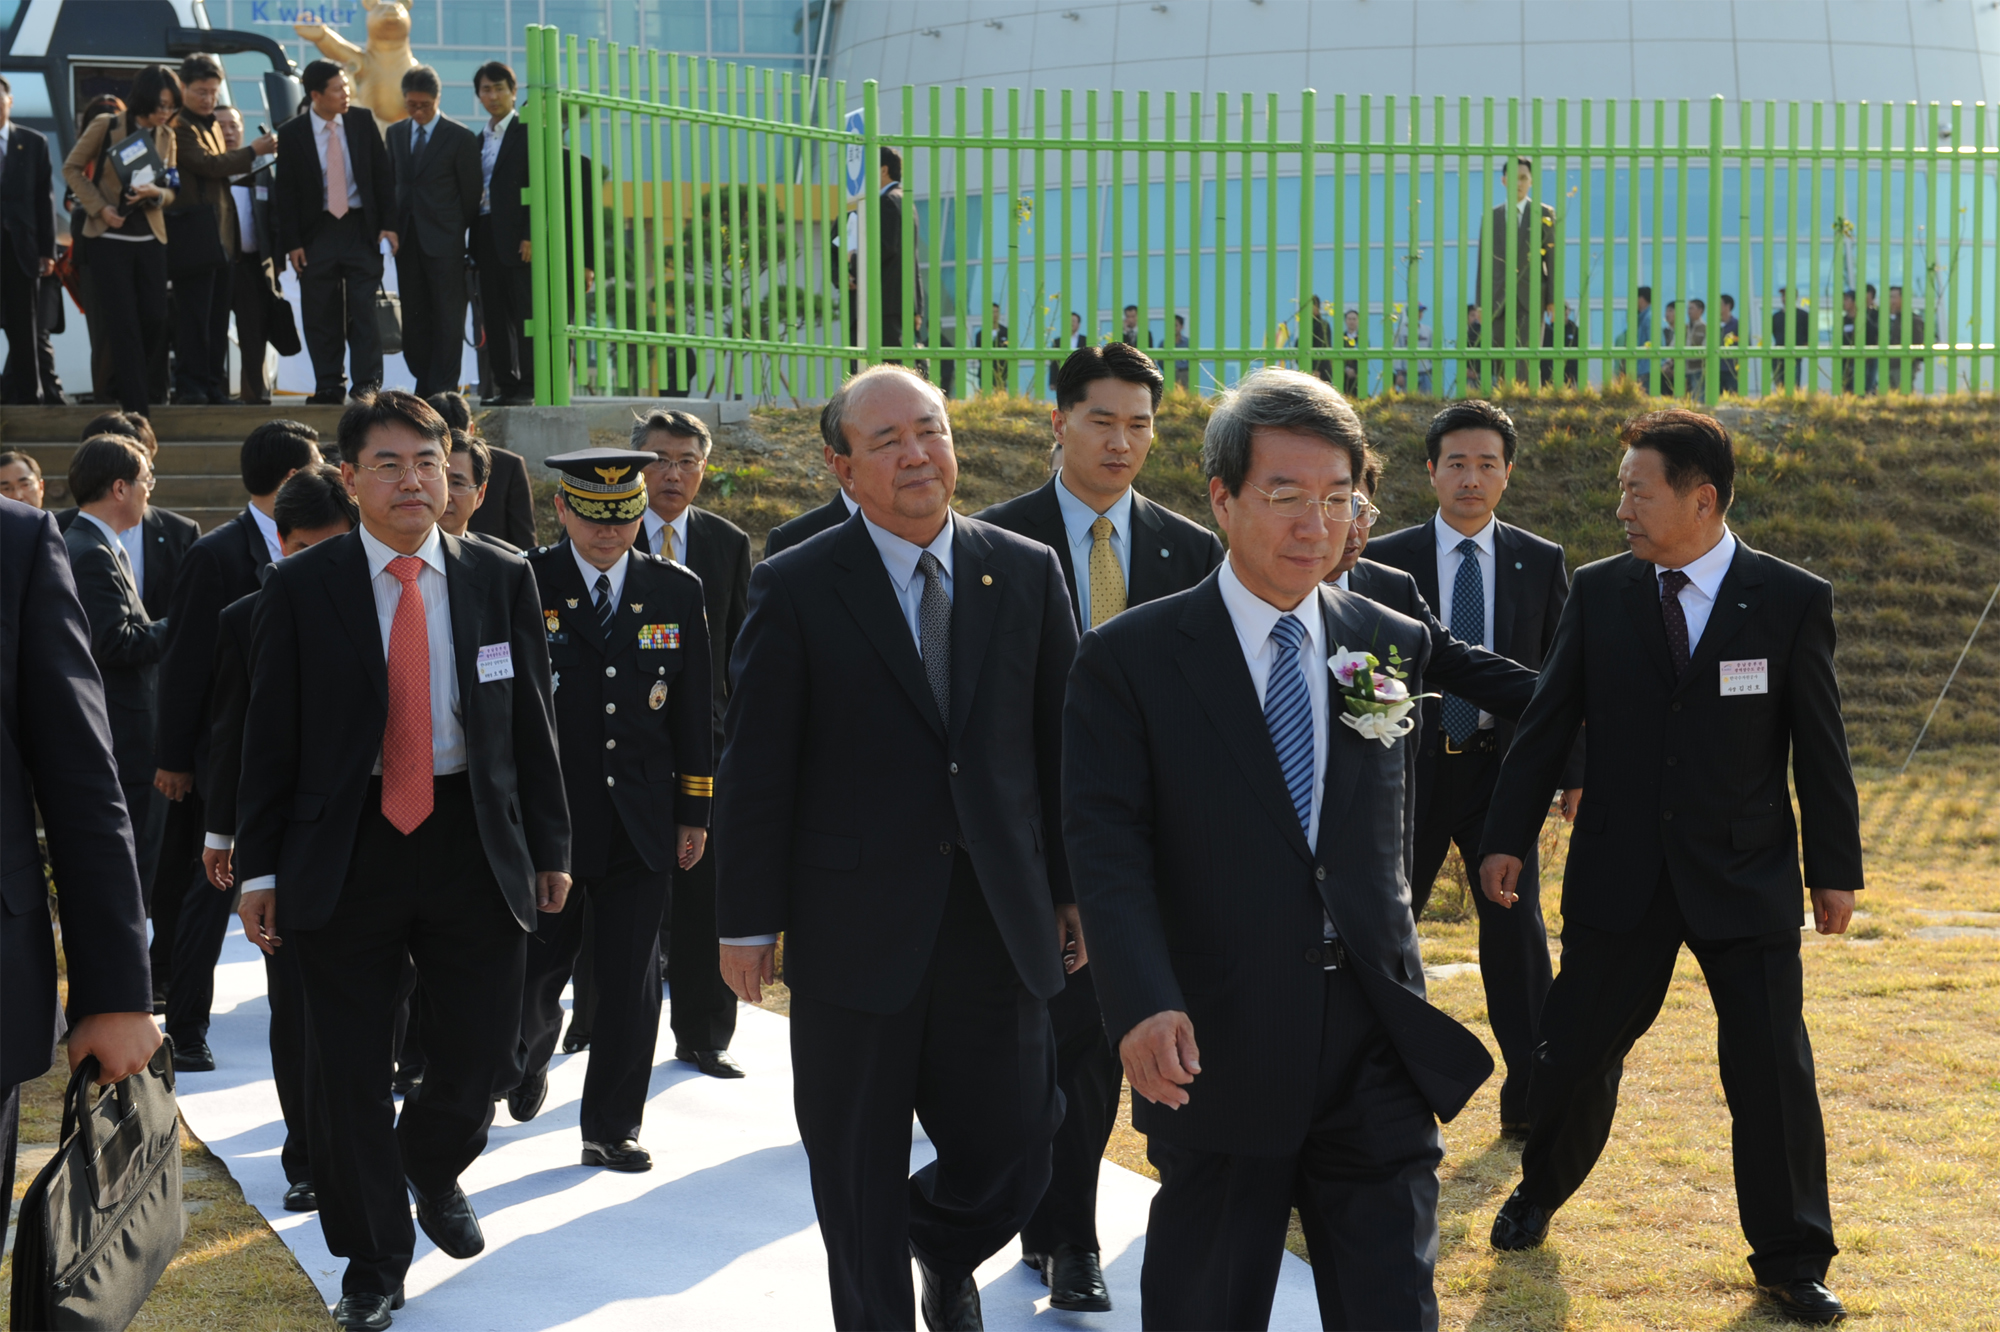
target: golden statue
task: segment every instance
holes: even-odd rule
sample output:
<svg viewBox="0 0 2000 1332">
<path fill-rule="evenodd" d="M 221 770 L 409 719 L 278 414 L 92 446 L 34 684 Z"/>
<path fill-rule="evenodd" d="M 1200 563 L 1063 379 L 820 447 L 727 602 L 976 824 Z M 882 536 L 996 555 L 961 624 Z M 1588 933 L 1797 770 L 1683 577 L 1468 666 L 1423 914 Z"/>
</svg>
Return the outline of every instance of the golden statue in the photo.
<svg viewBox="0 0 2000 1332">
<path fill-rule="evenodd" d="M 361 0 L 366 16 L 368 46 L 363 50 L 320 23 L 295 23 L 295 33 L 314 44 L 323 56 L 345 67 L 352 82 L 352 102 L 370 110 L 383 128 L 406 117 L 401 81 L 403 75 L 417 64 L 410 45 L 411 22 L 408 5 L 401 0 Z"/>
</svg>

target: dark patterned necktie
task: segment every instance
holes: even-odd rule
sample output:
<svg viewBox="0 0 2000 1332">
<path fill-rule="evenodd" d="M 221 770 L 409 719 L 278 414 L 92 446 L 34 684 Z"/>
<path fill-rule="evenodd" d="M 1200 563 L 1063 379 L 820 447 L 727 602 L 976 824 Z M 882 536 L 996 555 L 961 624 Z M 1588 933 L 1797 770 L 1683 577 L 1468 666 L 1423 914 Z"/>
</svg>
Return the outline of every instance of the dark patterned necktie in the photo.
<svg viewBox="0 0 2000 1332">
<path fill-rule="evenodd" d="M 951 600 L 945 589 L 941 563 L 930 551 L 924 551 L 919 555 L 918 566 L 925 583 L 918 612 L 920 650 L 925 674 L 942 720 L 948 724 L 950 711 L 951 645 Z"/>
<path fill-rule="evenodd" d="M 1466 537 L 1455 547 L 1461 558 L 1454 581 L 1450 628 L 1453 636 L 1472 646 L 1483 646 L 1485 639 L 1484 591 L 1481 567 L 1477 558 L 1479 547 L 1475 540 Z M 1462 747 L 1478 728 L 1479 709 L 1468 700 L 1448 693 L 1442 700 L 1442 725 L 1454 744 Z"/>
<path fill-rule="evenodd" d="M 1287 788 L 1303 831 L 1311 831 L 1311 805 L 1316 766 L 1314 717 L 1309 688 L 1299 653 L 1306 636 L 1304 623 L 1289 613 L 1277 619 L 1269 635 L 1272 652 L 1264 703 L 1265 718 Z"/>
<path fill-rule="evenodd" d="M 595 583 L 594 608 L 603 633 L 608 639 L 615 615 L 615 605 L 611 599 L 610 582 L 607 574 L 600 573 Z"/>
<path fill-rule="evenodd" d="M 1689 628 L 1678 593 L 1692 581 L 1682 570 L 1667 570 L 1659 575 L 1661 587 L 1661 611 L 1677 683 L 1688 672 L 1691 656 Z"/>
</svg>

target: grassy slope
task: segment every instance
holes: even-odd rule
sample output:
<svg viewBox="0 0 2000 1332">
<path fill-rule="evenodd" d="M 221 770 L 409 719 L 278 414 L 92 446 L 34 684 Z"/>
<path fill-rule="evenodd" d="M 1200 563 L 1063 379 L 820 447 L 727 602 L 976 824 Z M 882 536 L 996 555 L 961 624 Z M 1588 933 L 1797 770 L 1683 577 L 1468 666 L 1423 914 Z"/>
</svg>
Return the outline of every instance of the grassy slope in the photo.
<svg viewBox="0 0 2000 1332">
<path fill-rule="evenodd" d="M 1739 480 L 1731 524 L 1750 544 L 1816 571 L 1835 584 L 1840 669 L 1854 757 L 1865 766 L 1901 761 L 2000 573 L 2000 402 L 1978 399 L 1777 397 L 1723 411 L 1738 440 Z M 1550 394 L 1511 403 L 1524 443 L 1501 516 L 1564 544 L 1573 565 L 1617 553 L 1622 546 L 1614 518 L 1617 425 L 1644 407 L 1638 395 Z M 772 525 L 830 496 L 812 412 L 768 411 L 719 438 L 714 474 L 701 500 L 761 537 Z M 1045 403 L 998 398 L 954 405 L 954 429 L 961 463 L 960 508 L 970 512 L 1040 483 L 1048 441 Z M 1381 502 L 1389 530 L 1423 520 L 1434 508 L 1423 471 L 1422 435 L 1435 402 L 1387 398 L 1361 403 L 1360 412 L 1387 465 Z M 1197 458 L 1206 402 L 1175 393 L 1162 407 L 1158 442 L 1139 483 L 1149 496 L 1203 522 L 1209 515 Z M 1925 742 L 1926 749 L 1989 743 L 2000 737 L 2000 625 L 1975 646 Z"/>
</svg>

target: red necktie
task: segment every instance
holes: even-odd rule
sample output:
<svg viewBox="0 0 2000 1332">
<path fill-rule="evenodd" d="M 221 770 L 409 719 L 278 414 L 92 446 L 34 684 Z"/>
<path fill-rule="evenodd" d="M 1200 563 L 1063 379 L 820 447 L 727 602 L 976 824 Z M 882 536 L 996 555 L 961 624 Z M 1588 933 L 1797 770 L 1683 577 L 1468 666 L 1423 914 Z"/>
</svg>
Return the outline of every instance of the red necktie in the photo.
<svg viewBox="0 0 2000 1332">
<path fill-rule="evenodd" d="M 410 555 L 392 559 L 386 567 L 403 585 L 392 624 L 387 661 L 389 704 L 382 749 L 382 814 L 405 836 L 421 825 L 433 810 L 433 755 L 428 637 L 425 609 L 417 581 L 423 561 Z"/>
</svg>

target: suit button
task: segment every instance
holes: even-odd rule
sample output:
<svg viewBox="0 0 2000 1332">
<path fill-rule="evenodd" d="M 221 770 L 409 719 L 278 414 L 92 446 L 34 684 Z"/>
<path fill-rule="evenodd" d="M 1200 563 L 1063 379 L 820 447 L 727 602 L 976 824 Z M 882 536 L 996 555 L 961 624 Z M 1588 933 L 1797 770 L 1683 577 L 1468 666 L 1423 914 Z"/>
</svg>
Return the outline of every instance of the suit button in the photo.
<svg viewBox="0 0 2000 1332">
<path fill-rule="evenodd" d="M 615 777 L 607 776 L 606 781 L 607 787 L 615 787 Z"/>
<path fill-rule="evenodd" d="M 1305 951 L 1305 959 L 1309 964 L 1318 965 L 1322 963 L 1322 953 L 1319 947 L 1308 947 Z"/>
<path fill-rule="evenodd" d="M 617 743 L 615 739 L 607 739 L 605 743 L 606 750 L 615 749 Z"/>
<path fill-rule="evenodd" d="M 1318 881 L 1324 881 L 1326 877 L 1325 867 L 1315 867 L 1315 879 Z"/>
<path fill-rule="evenodd" d="M 953 850 L 952 842 L 944 841 L 939 843 L 939 850 L 941 854 L 946 855 L 952 854 Z"/>
<path fill-rule="evenodd" d="M 1671 767 L 1677 766 L 1678 758 L 1670 756 L 1666 760 L 1666 766 Z"/>
<path fill-rule="evenodd" d="M 1682 709 L 1682 704 L 1679 702 L 1673 702 L 1670 707 L 1671 712 L 1679 713 Z"/>
<path fill-rule="evenodd" d="M 957 775 L 959 771 L 959 765 L 954 762 L 949 764 L 949 772 L 953 775 Z"/>
<path fill-rule="evenodd" d="M 616 703 L 606 703 L 604 708 L 606 715 L 615 714 L 616 710 Z"/>
<path fill-rule="evenodd" d="M 1671 821 L 1674 816 L 1673 811 L 1669 810 L 1663 812 L 1662 816 L 1664 821 Z"/>
<path fill-rule="evenodd" d="M 607 666 L 605 669 L 605 676 L 608 678 L 615 677 L 617 673 L 615 666 Z"/>
</svg>

